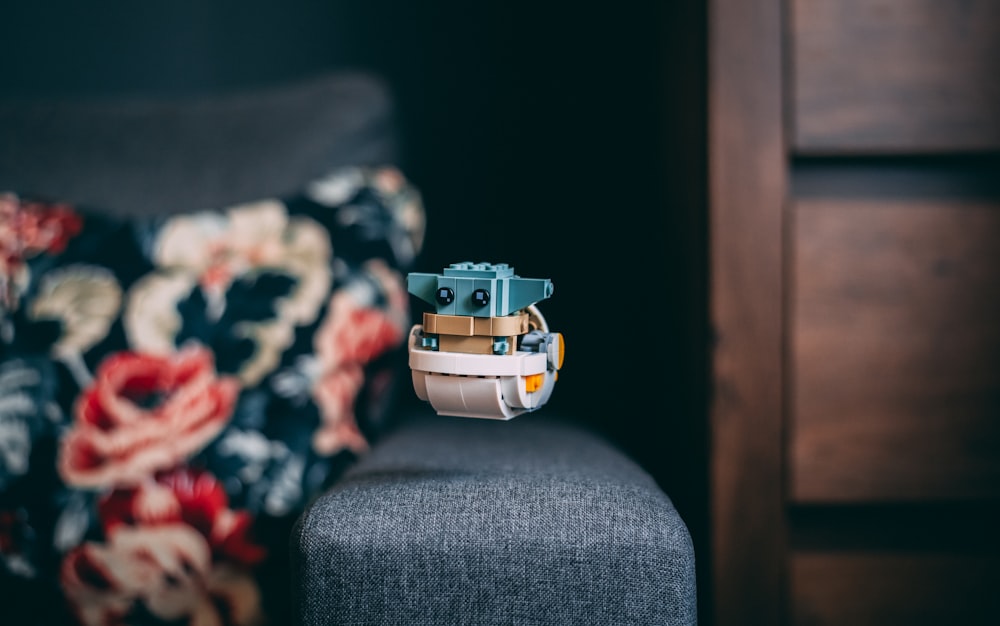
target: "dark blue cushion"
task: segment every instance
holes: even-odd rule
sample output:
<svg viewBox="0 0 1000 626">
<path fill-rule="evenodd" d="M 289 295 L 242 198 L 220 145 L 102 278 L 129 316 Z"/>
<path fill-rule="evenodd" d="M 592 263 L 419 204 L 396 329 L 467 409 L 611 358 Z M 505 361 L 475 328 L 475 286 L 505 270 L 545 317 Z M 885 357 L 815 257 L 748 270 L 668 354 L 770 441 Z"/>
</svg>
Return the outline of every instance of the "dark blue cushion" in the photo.
<svg viewBox="0 0 1000 626">
<path fill-rule="evenodd" d="M 299 83 L 183 99 L 113 99 L 70 102 L 0 102 L 0 444 L 0 589 L 3 623 L 172 624 L 213 619 L 236 624 L 258 623 L 261 615 L 281 624 L 287 610 L 287 532 L 306 504 L 374 441 L 390 416 L 410 318 L 403 277 L 422 245 L 423 211 L 418 192 L 392 163 L 388 93 L 367 76 L 334 74 Z"/>
</svg>

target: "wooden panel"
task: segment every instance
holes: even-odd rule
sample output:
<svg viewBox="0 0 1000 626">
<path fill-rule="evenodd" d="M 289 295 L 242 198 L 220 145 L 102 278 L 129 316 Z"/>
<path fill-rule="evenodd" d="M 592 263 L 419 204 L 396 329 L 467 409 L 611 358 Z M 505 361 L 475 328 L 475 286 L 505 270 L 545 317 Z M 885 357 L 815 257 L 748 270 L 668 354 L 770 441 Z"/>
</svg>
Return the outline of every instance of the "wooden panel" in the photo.
<svg viewBox="0 0 1000 626">
<path fill-rule="evenodd" d="M 989 150 L 1000 148 L 1000 3 L 995 0 L 967 0 L 960 2 L 931 0 L 792 0 L 793 144 L 800 153 L 877 152 L 919 152 Z"/>
<path fill-rule="evenodd" d="M 801 626 L 847 625 L 856 626 L 908 626 L 958 624 L 965 626 L 994 625 L 1000 622 L 1000 599 L 995 582 L 1000 560 L 993 556 L 976 556 L 929 554 L 801 553 L 793 556 L 791 564 L 791 596 L 793 624 Z"/>
<path fill-rule="evenodd" d="M 817 502 L 977 498 L 1000 496 L 1000 204 L 912 202 L 852 202 L 815 200 L 799 202 L 795 214 L 794 290 L 792 320 L 793 415 L 791 437 L 791 496 L 799 502 Z"/>
<path fill-rule="evenodd" d="M 785 559 L 782 430 L 783 215 L 786 185 L 785 152 L 782 117 L 782 2 L 778 0 L 711 0 L 709 6 L 709 70 L 710 316 L 715 342 L 712 359 L 713 388 L 711 402 L 712 570 L 715 623 L 722 626 L 733 624 L 782 624 L 784 612 Z"/>
</svg>

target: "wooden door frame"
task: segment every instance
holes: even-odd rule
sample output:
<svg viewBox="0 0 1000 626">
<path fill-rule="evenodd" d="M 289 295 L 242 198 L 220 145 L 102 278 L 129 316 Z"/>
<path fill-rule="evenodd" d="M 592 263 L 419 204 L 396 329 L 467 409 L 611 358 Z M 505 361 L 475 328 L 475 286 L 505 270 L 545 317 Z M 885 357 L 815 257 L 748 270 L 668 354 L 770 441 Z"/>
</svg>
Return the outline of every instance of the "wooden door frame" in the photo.
<svg viewBox="0 0 1000 626">
<path fill-rule="evenodd" d="M 785 493 L 784 433 L 785 415 L 785 267 L 788 182 L 784 103 L 784 3 L 780 0 L 708 0 L 709 310 L 713 344 L 711 349 L 710 452 L 713 623 L 723 626 L 742 624 L 781 624 L 785 622 L 787 543 L 784 497 Z"/>
</svg>

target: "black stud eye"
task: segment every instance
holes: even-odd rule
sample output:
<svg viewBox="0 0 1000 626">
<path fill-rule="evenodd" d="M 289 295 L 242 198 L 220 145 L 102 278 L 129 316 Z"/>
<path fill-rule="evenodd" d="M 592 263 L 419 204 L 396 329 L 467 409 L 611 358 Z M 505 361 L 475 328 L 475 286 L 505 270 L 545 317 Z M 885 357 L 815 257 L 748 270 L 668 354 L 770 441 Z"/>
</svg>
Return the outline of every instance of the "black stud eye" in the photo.
<svg viewBox="0 0 1000 626">
<path fill-rule="evenodd" d="M 442 287 L 437 290 L 436 294 L 436 298 L 437 302 L 441 305 L 446 305 L 451 304 L 454 300 L 454 293 L 452 289 L 447 287 Z"/>
<path fill-rule="evenodd" d="M 490 295 L 488 291 L 484 289 L 478 289 L 473 292 L 472 297 L 473 303 L 480 307 L 485 306 L 489 303 L 490 299 Z"/>
</svg>

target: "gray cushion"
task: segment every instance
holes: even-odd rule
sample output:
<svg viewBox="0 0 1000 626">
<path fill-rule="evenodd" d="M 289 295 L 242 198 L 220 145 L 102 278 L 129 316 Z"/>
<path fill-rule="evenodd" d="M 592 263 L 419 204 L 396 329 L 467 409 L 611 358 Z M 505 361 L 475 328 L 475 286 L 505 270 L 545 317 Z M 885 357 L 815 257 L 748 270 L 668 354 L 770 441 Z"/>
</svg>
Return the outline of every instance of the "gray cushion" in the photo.
<svg viewBox="0 0 1000 626">
<path fill-rule="evenodd" d="M 580 428 L 539 414 L 507 422 L 423 416 L 408 420 L 303 514 L 293 535 L 293 582 L 299 621 L 306 626 L 356 624 L 695 624 L 696 620 L 695 565 L 689 532 L 668 498 L 645 472 L 603 439 Z"/>
<path fill-rule="evenodd" d="M 117 214 L 158 214 L 214 208 L 297 192 L 304 184 L 340 165 L 393 164 L 395 152 L 390 93 L 381 81 L 367 74 L 333 72 L 285 84 L 274 84 L 224 93 L 176 97 L 121 96 L 64 101 L 0 101 L 0 190 L 60 200 Z"/>
</svg>

